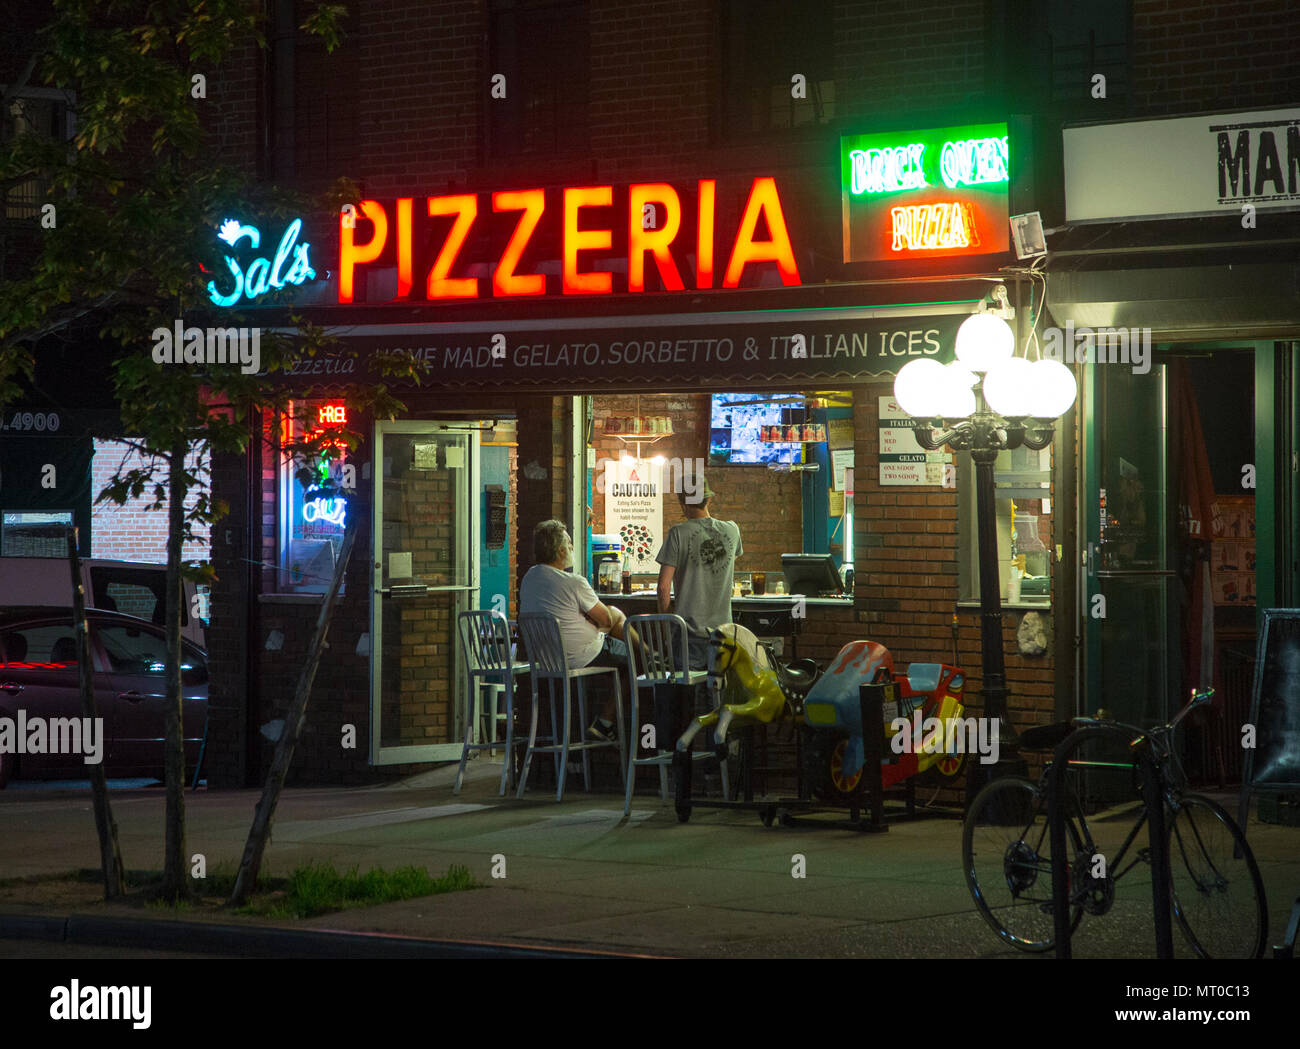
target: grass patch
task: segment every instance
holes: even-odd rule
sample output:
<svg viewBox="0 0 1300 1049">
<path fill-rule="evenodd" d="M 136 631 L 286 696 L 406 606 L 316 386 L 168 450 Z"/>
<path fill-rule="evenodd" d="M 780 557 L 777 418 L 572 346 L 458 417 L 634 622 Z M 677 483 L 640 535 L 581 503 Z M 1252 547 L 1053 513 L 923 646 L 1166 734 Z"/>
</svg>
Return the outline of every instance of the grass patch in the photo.
<svg viewBox="0 0 1300 1049">
<path fill-rule="evenodd" d="M 388 871 L 377 867 L 361 875 L 356 867 L 341 875 L 331 864 L 310 864 L 295 869 L 288 878 L 283 894 L 275 892 L 249 908 L 249 912 L 275 918 L 306 918 L 358 906 L 367 906 L 479 887 L 467 867 L 454 865 L 442 877 L 434 877 L 422 868 L 410 866 Z"/>
<path fill-rule="evenodd" d="M 279 920 L 307 918 L 342 910 L 483 887 L 475 881 L 467 867 L 454 865 L 439 878 L 420 867 L 409 866 L 387 871 L 379 867 L 362 874 L 355 868 L 340 874 L 331 863 L 310 863 L 294 869 L 288 877 L 272 877 L 266 865 L 249 904 L 234 910 L 236 914 Z M 160 897 L 161 873 L 156 870 L 124 870 L 125 895 L 119 902 L 159 912 L 219 915 L 233 891 L 238 867 L 233 864 L 217 864 L 201 879 L 191 879 L 192 898 L 174 902 Z M 102 885 L 102 872 L 96 868 L 82 868 L 62 873 L 0 879 L 0 889 L 18 894 L 21 902 L 61 904 L 76 896 L 75 886 Z"/>
</svg>

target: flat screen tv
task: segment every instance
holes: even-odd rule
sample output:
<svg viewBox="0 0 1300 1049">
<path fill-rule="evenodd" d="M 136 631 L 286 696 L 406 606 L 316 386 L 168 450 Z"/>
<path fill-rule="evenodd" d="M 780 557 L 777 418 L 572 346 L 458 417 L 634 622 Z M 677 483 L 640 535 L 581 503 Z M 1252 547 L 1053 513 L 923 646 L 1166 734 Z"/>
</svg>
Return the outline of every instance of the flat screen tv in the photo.
<svg viewBox="0 0 1300 1049">
<path fill-rule="evenodd" d="M 839 595 L 843 593 L 843 586 L 832 555 L 828 553 L 782 553 L 782 569 L 785 579 L 787 592 L 791 594 L 801 594 L 807 597 Z"/>
<path fill-rule="evenodd" d="M 761 441 L 761 427 L 765 425 L 781 425 L 783 408 L 802 407 L 802 398 L 792 396 L 778 400 L 763 399 L 762 395 L 750 393 L 719 393 L 711 396 L 710 447 L 709 464 L 752 464 L 779 463 L 790 464 L 803 462 L 801 445 Z"/>
</svg>

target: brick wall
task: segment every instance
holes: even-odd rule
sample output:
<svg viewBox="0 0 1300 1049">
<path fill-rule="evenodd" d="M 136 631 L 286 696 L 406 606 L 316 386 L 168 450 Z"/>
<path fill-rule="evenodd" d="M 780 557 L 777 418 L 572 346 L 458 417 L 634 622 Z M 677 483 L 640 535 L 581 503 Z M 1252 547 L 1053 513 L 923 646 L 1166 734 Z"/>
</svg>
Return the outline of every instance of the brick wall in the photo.
<svg viewBox="0 0 1300 1049">
<path fill-rule="evenodd" d="M 1294 59 L 1300 48 L 1300 22 L 1292 0 L 1240 0 L 1224 3 L 1193 0 L 1133 0 L 1133 69 L 1135 109 L 1143 115 L 1223 111 L 1245 107 L 1267 107 L 1295 103 L 1300 96 L 1300 65 Z"/>
<path fill-rule="evenodd" d="M 168 522 L 167 502 L 157 509 L 147 509 L 154 496 L 147 492 L 122 504 L 106 501 L 92 506 L 92 557 L 165 563 Z M 95 439 L 91 468 L 92 502 L 100 494 L 115 474 L 135 468 L 143 461 L 132 449 L 120 442 Z M 200 528 L 201 537 L 184 544 L 182 554 L 184 560 L 206 560 L 209 555 L 208 529 Z M 187 460 L 187 469 L 199 467 L 206 473 L 208 457 L 193 453 Z M 160 465 L 155 476 L 165 485 L 167 473 L 166 465 Z M 193 507 L 194 496 L 186 504 Z"/>
</svg>

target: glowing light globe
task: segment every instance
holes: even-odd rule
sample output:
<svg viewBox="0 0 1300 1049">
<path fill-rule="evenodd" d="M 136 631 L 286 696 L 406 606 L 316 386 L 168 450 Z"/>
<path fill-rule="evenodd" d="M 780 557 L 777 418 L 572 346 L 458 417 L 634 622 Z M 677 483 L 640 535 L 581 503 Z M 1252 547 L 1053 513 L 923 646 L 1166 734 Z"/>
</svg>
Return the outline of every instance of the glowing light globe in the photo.
<svg viewBox="0 0 1300 1049">
<path fill-rule="evenodd" d="M 1039 414 L 1034 410 L 1037 376 L 1033 363 L 1023 358 L 1013 357 L 990 370 L 984 379 L 983 390 L 986 401 L 995 412 L 1007 418 L 1020 418 Z"/>
<path fill-rule="evenodd" d="M 941 415 L 942 393 L 946 385 L 946 374 L 944 366 L 932 359 L 919 359 L 907 363 L 898 373 L 894 386 L 895 401 L 908 415 L 920 419 L 932 419 Z"/>
<path fill-rule="evenodd" d="M 970 316 L 961 324 L 956 334 L 955 347 L 956 358 L 970 371 L 987 372 L 998 364 L 1011 358 L 1014 352 L 1015 338 L 1013 331 L 1004 319 L 990 313 L 977 313 Z"/>
<path fill-rule="evenodd" d="M 1077 382 L 1069 368 L 1059 361 L 1043 358 L 1031 364 L 1034 374 L 1032 405 L 1032 415 L 1037 418 L 1048 419 L 1058 418 L 1070 409 L 1077 397 Z"/>
<path fill-rule="evenodd" d="M 942 382 L 939 394 L 939 416 L 948 419 L 959 419 L 972 415 L 976 409 L 976 400 L 973 388 L 978 381 L 978 377 L 961 365 L 954 362 L 943 369 Z"/>
</svg>

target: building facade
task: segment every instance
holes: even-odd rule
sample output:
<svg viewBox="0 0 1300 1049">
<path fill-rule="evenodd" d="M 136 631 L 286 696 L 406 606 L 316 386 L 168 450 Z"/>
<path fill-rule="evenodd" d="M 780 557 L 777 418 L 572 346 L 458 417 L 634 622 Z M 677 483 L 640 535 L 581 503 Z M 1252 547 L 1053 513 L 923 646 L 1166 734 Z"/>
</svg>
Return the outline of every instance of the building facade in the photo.
<svg viewBox="0 0 1300 1049">
<path fill-rule="evenodd" d="M 298 32 L 301 4 L 271 3 L 269 52 L 241 51 L 211 78 L 211 122 L 225 151 L 264 178 L 314 191 L 345 175 L 361 190 L 350 210 L 302 215 L 297 233 L 252 214 L 231 217 L 262 235 L 229 242 L 245 284 L 232 308 L 267 328 L 287 326 L 287 309 L 258 302 L 252 259 L 287 280 L 303 243 L 315 275 L 295 289 L 295 310 L 338 333 L 340 347 L 291 376 L 306 424 L 267 417 L 247 456 L 213 462 L 214 490 L 232 509 L 212 535 L 211 708 L 207 773 L 214 787 L 256 783 L 270 762 L 267 730 L 286 711 L 345 525 L 341 501 L 313 497 L 278 451 L 285 426 L 349 426 L 366 438 L 350 455 L 313 467 L 354 484 L 358 535 L 292 775 L 299 782 L 353 782 L 400 774 L 458 757 L 466 713 L 454 615 L 477 606 L 513 614 L 535 522 L 555 516 L 569 524 L 585 572 L 596 536 L 620 534 L 633 587 L 652 581 L 654 544 L 679 517 L 672 491 L 704 472 L 716 493 L 714 515 L 738 521 L 746 547 L 736 571 L 795 586 L 782 555 L 829 555 L 849 594 L 810 601 L 800 623 L 773 628 L 803 655 L 826 662 L 849 640 L 882 642 L 898 662 L 957 662 L 976 713 L 982 679 L 974 502 L 969 455 L 915 447 L 891 384 L 909 359 L 952 360 L 956 326 L 1005 287 L 1020 354 L 1067 349 L 1064 332 L 1108 327 L 1136 333 L 1124 356 L 1069 342 L 1081 395 L 1048 448 L 999 460 L 997 507 L 1010 720 L 1019 729 L 1102 708 L 1133 722 L 1166 717 L 1194 682 L 1238 688 L 1257 608 L 1297 603 L 1297 296 L 1294 133 L 1300 110 L 1296 20 L 1280 1 L 1189 8 L 1150 0 L 1089 6 L 995 2 L 936 4 L 661 2 L 634 5 L 487 1 L 476 3 L 380 3 L 353 12 L 345 45 L 329 55 Z M 391 383 L 404 407 L 392 421 L 357 415 L 356 395 L 384 380 L 376 360 L 394 350 L 426 369 L 419 381 Z M 1198 775 L 1231 777 L 1232 707 L 1193 740 Z M 1038 212 L 1046 231 L 1046 258 L 1018 259 L 1009 218 Z M 1175 142 L 1140 164 L 1142 138 L 1185 116 L 1198 118 L 1184 158 Z M 1192 202 L 1131 207 L 1139 192 Z M 1204 458 L 1214 492 L 1189 482 Z"/>
</svg>

